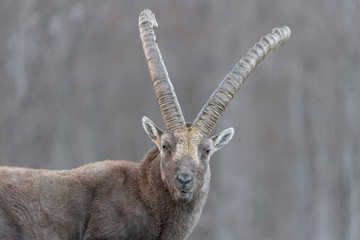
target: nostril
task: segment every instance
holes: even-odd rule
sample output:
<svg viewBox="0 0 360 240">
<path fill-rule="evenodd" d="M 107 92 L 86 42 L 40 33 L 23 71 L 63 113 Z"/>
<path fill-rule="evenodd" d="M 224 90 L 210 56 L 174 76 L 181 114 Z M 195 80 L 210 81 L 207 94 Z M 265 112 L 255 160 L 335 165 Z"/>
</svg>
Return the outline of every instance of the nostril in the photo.
<svg viewBox="0 0 360 240">
<path fill-rule="evenodd" d="M 180 183 L 185 185 L 186 184 L 192 181 L 193 181 L 193 177 L 190 174 L 185 173 L 177 175 L 177 179 Z"/>
</svg>

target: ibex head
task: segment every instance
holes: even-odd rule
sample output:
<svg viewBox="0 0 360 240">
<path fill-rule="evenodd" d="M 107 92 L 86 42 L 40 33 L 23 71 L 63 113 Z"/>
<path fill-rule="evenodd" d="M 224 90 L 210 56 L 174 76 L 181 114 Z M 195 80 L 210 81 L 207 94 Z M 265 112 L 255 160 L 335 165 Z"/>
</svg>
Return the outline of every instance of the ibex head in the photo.
<svg viewBox="0 0 360 240">
<path fill-rule="evenodd" d="M 226 129 L 219 134 L 210 138 L 197 128 L 188 125 L 176 130 L 164 132 L 160 129 L 148 118 L 144 116 L 143 121 L 143 125 L 147 133 L 150 137 L 157 145 L 160 151 L 161 163 L 161 176 L 162 180 L 166 185 L 169 191 L 176 201 L 185 204 L 192 200 L 194 192 L 207 190 L 210 175 L 209 162 L 210 156 L 229 142 L 232 137 L 234 132 L 233 128 Z"/>
<path fill-rule="evenodd" d="M 146 132 L 159 148 L 161 160 L 161 177 L 169 192 L 178 203 L 187 204 L 192 200 L 194 195 L 202 191 L 207 191 L 210 177 L 209 160 L 210 156 L 229 142 L 234 134 L 234 128 L 229 128 L 212 137 L 210 135 L 216 123 L 233 97 L 247 77 L 254 68 L 267 54 L 278 46 L 284 43 L 290 36 L 290 29 L 285 26 L 281 28 L 275 28 L 272 33 L 265 36 L 249 50 L 246 56 L 240 60 L 213 93 L 196 118 L 192 123 L 185 123 L 183 115 L 174 90 L 170 80 L 156 41 L 154 30 L 158 25 L 154 15 L 150 10 L 144 10 L 139 17 L 139 24 L 140 34 L 151 77 L 156 94 L 165 123 L 166 127 L 166 131 L 162 130 L 146 117 L 143 118 L 143 125 Z"/>
</svg>

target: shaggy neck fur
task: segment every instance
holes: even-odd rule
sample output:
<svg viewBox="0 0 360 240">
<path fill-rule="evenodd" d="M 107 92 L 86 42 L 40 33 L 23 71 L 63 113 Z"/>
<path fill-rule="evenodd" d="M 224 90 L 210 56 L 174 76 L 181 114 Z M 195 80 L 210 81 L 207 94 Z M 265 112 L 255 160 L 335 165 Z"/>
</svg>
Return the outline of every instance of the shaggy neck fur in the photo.
<svg viewBox="0 0 360 240">
<path fill-rule="evenodd" d="M 200 191 L 195 194 L 191 202 L 185 205 L 181 205 L 175 201 L 166 188 L 165 184 L 161 181 L 160 162 L 160 154 L 157 146 L 148 152 L 143 160 L 140 164 L 137 175 L 138 183 L 140 190 L 142 199 L 150 210 L 151 214 L 155 221 L 151 225 L 152 238 L 157 239 L 186 239 L 195 226 L 200 216 L 208 194 L 208 180 L 205 186 Z"/>
</svg>

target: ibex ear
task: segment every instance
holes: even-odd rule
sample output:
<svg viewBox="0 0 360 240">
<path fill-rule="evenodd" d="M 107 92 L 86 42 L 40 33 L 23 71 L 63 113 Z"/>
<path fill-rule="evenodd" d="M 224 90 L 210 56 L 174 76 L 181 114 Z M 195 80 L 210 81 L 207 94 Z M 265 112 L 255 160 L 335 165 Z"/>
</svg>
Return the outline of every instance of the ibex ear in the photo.
<svg viewBox="0 0 360 240">
<path fill-rule="evenodd" d="M 211 136 L 212 143 L 213 141 L 212 147 L 213 147 L 212 151 L 213 153 L 220 149 L 229 142 L 232 138 L 234 133 L 234 129 L 232 127 L 230 128 L 229 128 L 212 137 Z"/>
<path fill-rule="evenodd" d="M 144 116 L 142 119 L 142 124 L 147 134 L 148 134 L 152 141 L 153 141 L 157 144 L 158 148 L 161 144 L 161 135 L 163 134 L 163 130 L 162 130 L 158 127 L 148 118 Z"/>
</svg>

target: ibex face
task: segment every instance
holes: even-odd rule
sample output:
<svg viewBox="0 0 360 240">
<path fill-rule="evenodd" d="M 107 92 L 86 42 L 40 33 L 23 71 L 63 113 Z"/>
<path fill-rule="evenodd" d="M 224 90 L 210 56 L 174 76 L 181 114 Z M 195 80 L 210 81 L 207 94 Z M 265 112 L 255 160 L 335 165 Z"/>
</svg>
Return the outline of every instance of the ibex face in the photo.
<svg viewBox="0 0 360 240">
<path fill-rule="evenodd" d="M 195 194 L 200 191 L 208 189 L 210 176 L 209 161 L 211 155 L 230 141 L 234 132 L 233 128 L 226 129 L 217 135 L 210 138 L 205 136 L 199 129 L 188 126 L 174 131 L 164 132 L 159 128 L 148 118 L 144 116 L 143 121 L 143 125 L 146 132 L 159 148 L 161 160 L 161 177 L 169 192 L 176 201 L 182 204 L 186 204 L 190 202 Z"/>
</svg>

